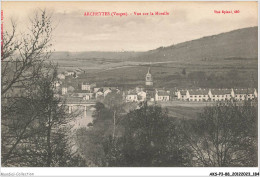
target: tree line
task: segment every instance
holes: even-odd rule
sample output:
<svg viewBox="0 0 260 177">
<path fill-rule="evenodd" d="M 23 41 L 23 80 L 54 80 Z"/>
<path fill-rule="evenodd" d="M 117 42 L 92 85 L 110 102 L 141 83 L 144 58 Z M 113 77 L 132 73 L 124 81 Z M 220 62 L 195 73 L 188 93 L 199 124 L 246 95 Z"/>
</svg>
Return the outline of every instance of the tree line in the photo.
<svg viewBox="0 0 260 177">
<path fill-rule="evenodd" d="M 204 108 L 202 112 L 191 120 L 187 120 L 170 117 L 167 110 L 157 105 L 148 105 L 147 102 L 140 103 L 137 109 L 127 112 L 127 104 L 124 105 L 122 100 L 117 102 L 117 113 L 114 118 L 114 108 L 109 107 L 109 101 L 100 102 L 96 104 L 96 110 L 93 114 L 94 120 L 92 125 L 88 129 L 83 128 L 77 131 L 78 146 L 89 166 L 130 167 L 202 167 L 248 167 L 257 166 L 257 107 L 252 105 L 250 101 L 239 106 L 232 102 L 220 103 L 214 106 Z M 115 94 L 111 93 L 107 95 L 107 100 L 115 100 Z"/>
<path fill-rule="evenodd" d="M 27 31 L 21 35 L 17 31 L 17 24 L 12 21 L 12 31 L 6 31 L 3 36 L 1 71 L 1 97 L 2 101 L 1 110 L 1 160 L 2 166 L 24 166 L 41 167 L 64 166 L 85 166 L 84 160 L 79 156 L 77 152 L 72 150 L 74 145 L 69 136 L 71 127 L 68 123 L 73 119 L 74 115 L 68 115 L 63 101 L 57 95 L 55 87 L 53 83 L 57 80 L 57 65 L 48 61 L 51 53 L 50 49 L 53 29 L 51 16 L 44 10 L 35 13 L 35 14 L 30 20 L 30 24 Z"/>
</svg>

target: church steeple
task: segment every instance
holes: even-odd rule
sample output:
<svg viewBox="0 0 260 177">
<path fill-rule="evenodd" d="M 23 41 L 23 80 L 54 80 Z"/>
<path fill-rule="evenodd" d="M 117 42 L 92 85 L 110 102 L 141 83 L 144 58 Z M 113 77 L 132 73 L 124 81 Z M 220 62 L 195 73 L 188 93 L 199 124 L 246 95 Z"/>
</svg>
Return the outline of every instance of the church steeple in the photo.
<svg viewBox="0 0 260 177">
<path fill-rule="evenodd" d="M 145 85 L 148 86 L 153 86 L 153 81 L 152 76 L 150 72 L 152 72 L 150 70 L 150 66 L 148 69 L 148 71 L 146 75 L 146 80 Z"/>
</svg>

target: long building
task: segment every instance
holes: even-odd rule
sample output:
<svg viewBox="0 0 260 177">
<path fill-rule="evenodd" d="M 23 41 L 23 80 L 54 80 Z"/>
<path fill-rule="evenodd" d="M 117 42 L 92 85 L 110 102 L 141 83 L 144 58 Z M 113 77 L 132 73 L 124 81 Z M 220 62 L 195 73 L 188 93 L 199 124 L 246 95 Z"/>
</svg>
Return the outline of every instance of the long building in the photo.
<svg viewBox="0 0 260 177">
<path fill-rule="evenodd" d="M 239 101 L 244 100 L 252 100 L 258 97 L 258 94 L 256 89 L 248 88 L 246 89 L 198 89 L 192 90 L 194 89 L 186 90 L 180 90 L 176 92 L 177 99 L 179 100 L 192 101 L 216 101 L 235 100 Z"/>
</svg>

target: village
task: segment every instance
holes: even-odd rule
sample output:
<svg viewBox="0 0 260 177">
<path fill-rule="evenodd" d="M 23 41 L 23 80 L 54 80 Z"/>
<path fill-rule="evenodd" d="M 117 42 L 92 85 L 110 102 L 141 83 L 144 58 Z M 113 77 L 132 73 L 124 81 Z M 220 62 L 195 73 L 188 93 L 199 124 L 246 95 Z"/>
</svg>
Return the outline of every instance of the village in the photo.
<svg viewBox="0 0 260 177">
<path fill-rule="evenodd" d="M 44 2 L 8 2 L 4 0 L 1 4 L 2 39 L 1 62 L 1 176 L 111 176 L 195 176 L 238 175 L 259 176 L 259 136 L 258 83 L 259 79 L 258 24 L 258 2 L 252 2 L 144 2 L 60 2 L 52 1 Z"/>
<path fill-rule="evenodd" d="M 56 89 L 57 89 L 60 97 L 66 97 L 68 102 L 95 102 L 98 100 L 104 99 L 109 93 L 114 92 L 122 95 L 125 102 L 141 102 L 145 101 L 154 102 L 169 102 L 173 101 L 194 102 L 215 102 L 232 100 L 236 101 L 251 100 L 257 99 L 258 95 L 256 88 L 232 88 L 226 89 L 212 88 L 204 89 L 200 88 L 196 89 L 181 89 L 173 88 L 175 89 L 157 88 L 154 87 L 154 82 L 151 71 L 150 66 L 145 77 L 144 75 L 145 80 L 143 85 L 139 85 L 134 88 L 124 89 L 115 86 L 111 87 L 103 86 L 105 87 L 97 87 L 97 83 L 90 83 L 86 81 L 84 82 L 78 83 L 77 88 L 68 82 L 66 82 L 66 78 L 70 78 L 76 80 L 83 71 L 79 69 L 63 72 L 58 75 L 59 80 L 54 83 Z"/>
</svg>

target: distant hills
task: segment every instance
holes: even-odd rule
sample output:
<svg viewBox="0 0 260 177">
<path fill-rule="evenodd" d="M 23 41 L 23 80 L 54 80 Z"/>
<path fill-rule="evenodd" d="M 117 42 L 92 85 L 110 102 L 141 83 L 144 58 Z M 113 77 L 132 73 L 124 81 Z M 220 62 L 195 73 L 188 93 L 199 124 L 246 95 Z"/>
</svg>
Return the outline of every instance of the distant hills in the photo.
<svg viewBox="0 0 260 177">
<path fill-rule="evenodd" d="M 149 51 L 141 55 L 134 58 L 133 60 L 138 61 L 150 62 L 161 61 L 176 61 L 203 60 L 212 60 L 222 58 L 257 58 L 258 54 L 258 27 L 250 27 L 219 34 L 181 43 L 167 47 L 161 47 L 154 50 Z"/>
<path fill-rule="evenodd" d="M 215 35 L 211 36 L 204 37 L 199 39 L 189 41 L 166 47 L 160 47 L 156 49 L 145 52 L 90 52 L 54 52 L 51 57 L 51 59 L 56 60 L 79 60 L 100 59 L 119 60 L 138 61 L 142 62 L 171 61 L 182 61 L 187 62 L 191 61 L 195 62 L 204 60 L 205 61 L 218 59 L 235 58 L 241 59 L 248 58 L 258 58 L 258 27 L 249 27 Z"/>
<path fill-rule="evenodd" d="M 54 61 L 59 62 L 59 71 L 73 70 L 79 68 L 87 72 L 79 78 L 79 82 L 84 81 L 95 82 L 102 85 L 113 86 L 126 86 L 133 87 L 144 83 L 144 78 L 148 68 L 149 63 L 151 62 L 151 71 L 153 75 L 155 85 L 162 87 L 172 88 L 176 87 L 181 88 L 208 88 L 212 87 L 219 88 L 231 88 L 236 87 L 241 88 L 245 88 L 254 84 L 257 88 L 258 68 L 258 27 L 250 27 L 219 34 L 181 43 L 166 47 L 160 47 L 154 50 L 143 52 L 54 52 L 51 57 Z M 186 74 L 181 74 L 185 67 Z"/>
</svg>

